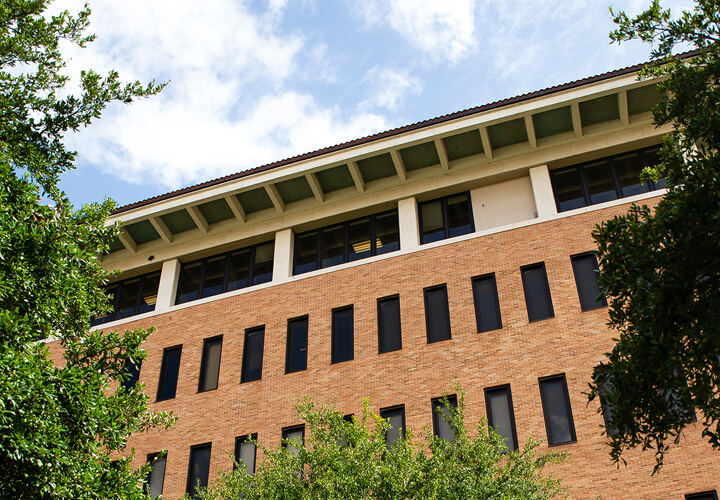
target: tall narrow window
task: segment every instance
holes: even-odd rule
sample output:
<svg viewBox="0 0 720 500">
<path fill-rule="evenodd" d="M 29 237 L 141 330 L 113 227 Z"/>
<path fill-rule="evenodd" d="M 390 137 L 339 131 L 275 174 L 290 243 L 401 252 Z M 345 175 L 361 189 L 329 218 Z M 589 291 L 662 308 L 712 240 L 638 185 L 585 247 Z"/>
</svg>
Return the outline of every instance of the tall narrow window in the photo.
<svg viewBox="0 0 720 500">
<path fill-rule="evenodd" d="M 354 314 L 353 305 L 332 310 L 332 332 L 331 347 L 332 351 L 331 358 L 331 363 L 338 363 L 354 359 Z"/>
<path fill-rule="evenodd" d="M 211 442 L 206 444 L 198 445 L 191 447 L 186 492 L 194 499 L 199 498 L 196 493 L 198 487 L 203 488 L 207 487 L 208 481 L 211 453 Z"/>
<path fill-rule="evenodd" d="M 485 398 L 488 417 L 488 425 L 496 431 L 504 440 L 509 450 L 518 450 L 518 445 L 510 385 L 505 385 L 497 387 L 485 389 Z"/>
<path fill-rule="evenodd" d="M 236 438 L 235 445 L 235 459 L 238 464 L 245 469 L 245 470 L 249 475 L 253 475 L 255 473 L 256 453 L 256 446 L 254 442 L 249 441 L 249 439 L 257 440 L 257 434 L 250 435 L 247 435 Z"/>
<path fill-rule="evenodd" d="M 165 470 L 167 454 L 165 454 L 160 458 L 158 458 L 158 453 L 147 455 L 147 463 L 152 464 L 148 475 L 146 485 L 146 492 L 150 498 L 158 498 L 163 492 Z"/>
<path fill-rule="evenodd" d="M 463 193 L 425 202 L 419 204 L 419 211 L 421 231 L 421 243 L 423 244 L 469 233 L 474 232 L 474 225 L 469 193 Z"/>
<path fill-rule="evenodd" d="M 433 427 L 434 435 L 446 440 L 455 441 L 455 433 L 444 417 L 449 416 L 451 409 L 457 408 L 457 395 L 449 395 L 447 398 L 449 405 L 449 407 L 443 404 L 443 398 L 438 398 L 432 399 L 431 403 L 433 420 Z"/>
<path fill-rule="evenodd" d="M 204 340 L 200 372 L 199 385 L 198 392 L 207 391 L 217 389 L 218 383 L 222 345 L 222 336 Z"/>
<path fill-rule="evenodd" d="M 400 439 L 404 437 L 405 433 L 405 416 L 404 405 L 397 406 L 386 408 L 380 410 L 380 417 L 388 421 L 390 427 L 386 430 L 385 435 L 386 444 L 388 448 L 395 444 Z"/>
<path fill-rule="evenodd" d="M 699 493 L 689 494 L 685 495 L 685 500 L 718 500 L 717 490 L 710 490 L 712 491 L 707 491 Z"/>
<path fill-rule="evenodd" d="M 283 447 L 286 447 L 292 454 L 297 456 L 299 452 L 299 448 L 303 445 L 304 441 L 305 425 L 301 425 L 284 428 L 282 429 Z"/>
<path fill-rule="evenodd" d="M 286 373 L 290 373 L 305 370 L 307 366 L 308 323 L 308 316 L 294 319 L 288 321 L 287 351 L 286 354 Z"/>
<path fill-rule="evenodd" d="M 502 328 L 502 321 L 500 311 L 497 287 L 495 274 L 493 273 L 473 278 L 472 282 L 476 321 L 478 332 L 482 332 L 494 330 Z"/>
<path fill-rule="evenodd" d="M 265 326 L 261 326 L 246 330 L 243 354 L 241 378 L 241 383 L 261 380 L 262 374 Z"/>
<path fill-rule="evenodd" d="M 377 299 L 378 311 L 379 353 L 385 353 L 402 349 L 401 324 L 399 296 L 394 296 Z"/>
<path fill-rule="evenodd" d="M 601 296 L 597 281 L 599 270 L 597 260 L 593 253 L 582 254 L 571 256 L 571 260 L 576 284 L 582 311 L 586 311 L 608 306 L 605 297 Z"/>
<path fill-rule="evenodd" d="M 142 362 L 141 360 L 136 363 L 128 360 L 125 365 L 125 368 L 127 372 L 127 377 L 123 384 L 123 386 L 126 392 L 135 387 L 139 379 Z"/>
<path fill-rule="evenodd" d="M 522 280 L 523 284 L 526 305 L 530 322 L 541 320 L 554 317 L 554 312 L 544 262 L 521 267 Z"/>
<path fill-rule="evenodd" d="M 163 356 L 160 373 L 160 377 L 157 396 L 157 401 L 175 398 L 179 371 L 182 348 L 182 344 L 171 348 L 166 348 L 163 352 Z"/>
<path fill-rule="evenodd" d="M 565 375 L 558 375 L 539 379 L 540 389 L 545 422 L 549 446 L 565 444 L 575 442 L 576 438 L 574 425 Z"/>
<path fill-rule="evenodd" d="M 428 343 L 436 342 L 451 339 L 451 333 L 449 311 L 447 289 L 446 285 L 440 285 L 424 289 L 425 309 L 427 337 Z"/>
</svg>

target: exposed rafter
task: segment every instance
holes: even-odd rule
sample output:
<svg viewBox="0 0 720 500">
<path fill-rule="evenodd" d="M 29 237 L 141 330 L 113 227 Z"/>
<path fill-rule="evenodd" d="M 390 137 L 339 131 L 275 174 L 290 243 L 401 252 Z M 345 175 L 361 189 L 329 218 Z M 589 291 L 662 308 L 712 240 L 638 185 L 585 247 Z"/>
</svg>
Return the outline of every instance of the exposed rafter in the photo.
<svg viewBox="0 0 720 500">
<path fill-rule="evenodd" d="M 534 123 L 530 114 L 524 115 L 524 120 L 529 143 L 531 148 L 533 149 L 537 148 L 537 139 L 536 137 Z"/>
<path fill-rule="evenodd" d="M 627 92 L 623 90 L 619 92 L 618 97 L 619 111 L 619 115 L 621 122 L 623 126 L 629 126 L 629 113 Z"/>
<path fill-rule="evenodd" d="M 347 165 L 354 182 L 359 193 L 363 193 L 365 190 L 365 184 L 357 162 L 349 161 Z"/>
<path fill-rule="evenodd" d="M 130 234 L 125 230 L 119 234 L 118 238 L 125 247 L 129 251 L 134 254 L 137 253 L 137 244 Z"/>
<path fill-rule="evenodd" d="M 479 129 L 484 152 L 487 159 L 491 160 L 493 155 L 487 127 L 482 127 Z"/>
<path fill-rule="evenodd" d="M 324 194 L 320 184 L 315 174 L 313 173 L 306 173 L 305 177 L 315 197 L 319 203 L 324 203 Z"/>
<path fill-rule="evenodd" d="M 583 135 L 582 129 L 582 125 L 580 111 L 578 102 L 573 102 L 571 105 L 571 112 L 573 128 L 576 137 L 579 138 Z"/>
<path fill-rule="evenodd" d="M 273 184 L 266 184 L 265 187 L 266 191 L 277 211 L 281 214 L 284 212 L 285 205 L 275 185 Z"/>
<path fill-rule="evenodd" d="M 390 153 L 394 166 L 399 178 L 400 178 L 401 182 L 407 182 L 407 173 L 404 166 L 402 159 L 397 149 L 391 149 Z"/>
<path fill-rule="evenodd" d="M 434 139 L 434 143 L 439 157 L 441 166 L 444 171 L 449 171 L 450 167 L 449 166 L 449 161 L 446 148 L 444 142 L 440 139 Z"/>
<path fill-rule="evenodd" d="M 224 198 L 227 203 L 232 211 L 237 220 L 243 223 L 246 222 L 246 213 L 236 195 L 231 195 Z"/>
<path fill-rule="evenodd" d="M 173 235 L 172 233 L 164 222 L 160 217 L 150 217 L 150 222 L 155 229 L 166 244 L 172 244 Z"/>
<path fill-rule="evenodd" d="M 197 206 L 191 206 L 187 207 L 187 211 L 193 220 L 200 231 L 205 234 L 208 232 L 209 226 L 208 222 L 202 214 Z"/>
</svg>

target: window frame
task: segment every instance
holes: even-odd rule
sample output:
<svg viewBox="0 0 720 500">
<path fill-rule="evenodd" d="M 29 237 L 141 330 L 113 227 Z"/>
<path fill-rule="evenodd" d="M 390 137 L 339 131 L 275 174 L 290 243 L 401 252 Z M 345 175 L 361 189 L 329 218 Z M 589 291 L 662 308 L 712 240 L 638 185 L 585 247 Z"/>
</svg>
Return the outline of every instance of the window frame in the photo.
<svg viewBox="0 0 720 500">
<path fill-rule="evenodd" d="M 168 451 L 159 451 L 161 452 L 152 453 L 147 455 L 146 462 L 151 465 L 150 469 L 148 473 L 144 487 L 144 491 L 149 498 L 157 498 L 163 494 L 167 460 Z M 155 463 L 157 463 L 157 458 L 160 453 L 164 455 L 158 460 L 161 460 L 163 464 L 162 477 L 160 483 L 160 491 L 156 497 L 151 496 L 153 492 L 149 492 L 152 476 L 155 470 Z"/>
<path fill-rule="evenodd" d="M 204 258 L 182 263 L 175 293 L 174 305 L 184 304 L 206 298 L 224 294 L 229 292 L 267 283 L 272 281 L 274 262 L 274 240 L 269 240 L 249 246 L 235 249 L 223 253 L 211 255 Z M 229 270 L 231 263 L 231 255 L 247 250 L 250 250 L 250 260 L 248 271 L 247 286 L 236 288 L 232 290 L 228 290 L 229 278 Z M 207 275 L 207 261 L 222 257 L 225 258 L 225 267 L 223 281 L 222 291 L 214 294 L 207 295 L 203 295 L 204 286 Z M 196 298 L 180 301 L 181 295 L 180 281 L 183 271 L 189 267 L 200 263 L 200 275 L 198 283 Z M 266 245 L 273 245 L 273 254 L 271 270 L 268 279 L 262 282 L 254 283 L 255 278 L 256 256 L 257 249 Z"/>
<path fill-rule="evenodd" d="M 449 438 L 441 436 L 441 423 L 448 425 L 447 424 L 436 408 L 446 408 L 443 404 L 443 400 L 446 396 L 450 405 L 450 411 L 457 409 L 458 403 L 458 399 L 456 394 L 448 395 L 431 399 L 431 407 L 433 422 L 433 436 L 446 439 L 452 442 L 455 442 L 455 434 L 450 427 L 450 431 L 454 434 L 452 438 Z"/>
<path fill-rule="evenodd" d="M 591 251 L 572 255 L 570 256 L 572 269 L 581 309 L 584 312 L 598 309 L 607 308 L 607 300 L 603 293 L 602 297 L 602 301 L 598 302 L 597 299 L 594 299 L 595 305 L 588 307 L 587 308 L 582 295 L 579 275 L 576 268 L 576 263 L 581 259 L 592 258 L 595 273 L 595 282 L 597 287 L 597 279 L 599 275 L 599 266 L 595 252 Z"/>
<path fill-rule="evenodd" d="M 296 425 L 285 427 L 281 429 L 281 447 L 288 449 L 292 453 L 296 455 L 300 452 L 296 447 L 297 453 L 293 453 L 293 450 L 290 450 L 290 444 L 285 441 L 290 439 L 289 434 L 294 432 L 301 431 L 301 445 L 305 446 L 304 445 L 305 435 L 305 423 Z"/>
<path fill-rule="evenodd" d="M 309 339 L 309 316 L 307 315 L 288 319 L 287 324 L 286 349 L 286 353 L 285 374 L 295 373 L 307 370 L 307 359 Z M 292 334 L 293 334 L 291 326 L 293 324 L 305 321 L 306 329 L 305 347 L 304 349 L 305 353 L 304 358 L 304 367 L 302 368 L 291 369 L 291 356 Z"/>
<path fill-rule="evenodd" d="M 554 199 L 558 213 L 560 213 L 602 203 L 609 202 L 610 200 L 601 202 L 593 203 L 591 197 L 585 167 L 600 163 L 604 161 L 610 172 L 610 175 L 616 196 L 615 200 L 626 198 L 633 195 L 624 196 L 615 164 L 615 160 L 631 154 L 637 154 L 644 168 L 650 166 L 647 157 L 647 153 L 654 152 L 660 149 L 661 145 L 656 145 L 648 147 L 629 151 L 618 154 L 599 158 L 584 162 L 580 164 L 563 167 L 550 171 L 550 177 L 553 194 Z M 579 179 L 579 186 L 582 193 L 584 204 L 580 207 L 568 209 L 561 209 L 556 186 L 556 177 L 561 174 L 565 173 L 575 171 L 577 179 Z M 657 183 L 651 179 L 647 179 L 643 184 L 646 188 L 645 193 L 664 189 L 664 187 L 658 187 Z"/>
<path fill-rule="evenodd" d="M 537 263 L 521 266 L 520 270 L 523 287 L 525 302 L 529 323 L 555 318 L 555 313 L 549 283 L 545 261 Z M 541 269 L 544 279 L 544 291 L 550 311 L 550 315 L 545 317 L 533 318 L 531 313 L 531 309 L 530 305 L 531 301 L 529 293 L 528 280 L 525 273 L 526 271 L 536 269 L 536 268 Z"/>
<path fill-rule="evenodd" d="M 398 209 L 394 209 L 385 211 L 332 224 L 295 234 L 294 239 L 294 249 L 298 247 L 297 243 L 298 239 L 308 236 L 316 232 L 315 245 L 315 264 L 314 268 L 299 273 L 297 272 L 298 262 L 298 252 L 293 250 L 292 269 L 292 275 L 294 276 L 316 271 L 385 254 L 395 252 L 400 250 L 400 233 L 399 214 Z M 350 236 L 349 229 L 350 225 L 364 219 L 370 219 L 370 255 L 365 257 L 350 261 L 349 242 Z M 323 240 L 323 231 L 338 227 L 343 227 L 343 249 L 342 262 L 323 266 L 322 260 Z M 377 219 L 391 214 L 394 214 L 398 222 L 397 227 L 398 240 L 397 241 L 398 249 L 378 252 L 377 241 Z"/>
<path fill-rule="evenodd" d="M 382 354 L 402 350 L 402 321 L 400 303 L 400 297 L 398 293 L 390 296 L 382 297 L 377 299 L 377 311 L 378 333 L 378 354 Z M 392 334 L 396 332 L 387 332 L 389 328 L 394 327 L 394 325 L 384 325 L 381 312 L 381 303 L 388 303 L 392 301 L 397 302 L 398 318 L 398 330 L 396 333 L 399 347 L 395 349 L 383 349 L 384 344 L 388 344 L 387 340 L 389 337 L 388 333 Z"/>
<path fill-rule="evenodd" d="M 503 324 L 498 292 L 496 274 L 493 272 L 474 277 L 472 279 L 471 284 L 472 282 L 473 303 L 475 311 L 476 326 L 478 334 L 490 331 L 499 330 L 503 328 Z M 483 328 L 482 323 L 482 319 L 479 292 L 477 291 L 476 284 L 488 281 L 492 283 L 492 287 L 494 303 L 493 304 L 499 323 L 499 325 L 494 328 Z"/>
<path fill-rule="evenodd" d="M 714 490 L 710 490 L 694 493 L 684 495 L 685 500 L 704 500 L 708 499 L 708 495 L 710 500 L 718 500 L 718 494 L 716 489 L 712 489 Z"/>
<path fill-rule="evenodd" d="M 257 442 L 257 433 L 250 433 L 235 438 L 235 446 L 234 455 L 235 461 L 239 464 L 241 460 L 240 456 L 242 444 L 250 444 L 247 439 L 251 439 Z M 254 475 L 256 471 L 257 453 L 257 447 L 253 442 L 253 457 L 252 472 L 247 471 L 249 475 Z M 234 464 L 233 470 L 237 469 L 237 465 Z"/>
<path fill-rule="evenodd" d="M 548 445 L 550 447 L 558 446 L 575 443 L 577 442 L 577 437 L 569 394 L 566 373 L 553 375 L 539 378 L 538 380 L 542 405 Z M 568 425 L 571 438 L 569 441 L 556 442 L 552 432 L 548 410 L 548 403 L 544 394 L 543 387 L 543 383 L 547 382 L 560 379 L 563 383 L 564 389 L 563 393 L 565 410 L 568 421 Z"/>
<path fill-rule="evenodd" d="M 221 365 L 222 353 L 223 335 L 217 335 L 203 340 L 203 348 L 201 356 L 201 361 L 199 378 L 198 383 L 198 393 L 211 391 L 213 390 L 217 390 L 219 383 L 219 376 Z M 218 359 L 217 374 L 215 374 L 215 386 L 211 388 L 202 389 L 207 380 L 209 367 L 208 368 L 209 345 L 219 341 L 220 351 Z"/>
<path fill-rule="evenodd" d="M 103 287 L 106 291 L 117 286 L 112 302 L 112 311 L 104 316 L 96 317 L 92 317 L 91 322 L 92 327 L 97 326 L 114 321 L 126 319 L 137 315 L 151 312 L 155 310 L 156 304 L 152 304 L 147 311 L 140 311 L 144 294 L 146 280 L 153 278 L 157 275 L 158 281 L 158 289 L 155 294 L 157 296 L 159 290 L 161 275 L 161 269 L 138 276 L 135 276 L 119 281 L 111 283 Z M 121 318 L 117 317 L 120 298 L 122 286 L 137 280 L 140 279 L 139 289 L 134 308 L 134 312 Z"/>
<path fill-rule="evenodd" d="M 427 342 L 429 344 L 440 342 L 452 339 L 452 333 L 447 284 L 429 286 L 423 289 L 425 313 L 426 332 Z M 429 306 L 428 298 L 429 294 L 443 290 L 445 300 L 444 304 L 447 315 L 447 337 L 443 338 L 434 338 L 442 332 L 434 332 L 433 323 L 431 320 L 431 309 Z"/>
<path fill-rule="evenodd" d="M 264 360 L 264 347 L 265 325 L 245 329 L 245 332 L 243 346 L 243 353 L 241 371 L 241 379 L 240 383 L 247 383 L 262 380 L 262 368 Z M 260 351 L 260 376 L 257 378 L 248 379 L 248 365 L 250 361 L 251 352 L 248 348 L 250 335 L 261 334 L 262 347 Z"/>
<path fill-rule="evenodd" d="M 188 472 L 186 482 L 186 492 L 192 499 L 196 499 L 195 492 L 195 485 L 191 479 L 192 478 L 193 460 L 194 453 L 198 450 L 208 448 L 207 475 L 205 478 L 205 488 L 209 483 L 209 475 L 212 456 L 212 442 L 208 442 L 191 446 L 190 450 L 188 466 Z"/>
<path fill-rule="evenodd" d="M 354 360 L 354 305 L 348 305 L 331 310 L 331 364 L 336 364 Z M 349 334 L 351 353 L 350 357 L 346 359 L 338 359 L 338 333 L 337 325 L 338 315 L 350 311 L 350 320 L 351 330 Z"/>
<path fill-rule="evenodd" d="M 393 441 L 393 443 L 388 443 L 388 432 L 393 428 L 388 428 L 385 432 L 385 437 L 386 445 L 388 449 L 392 447 L 397 441 L 405 438 L 406 434 L 405 404 L 401 404 L 383 408 L 379 409 L 379 416 L 383 419 L 388 420 L 392 415 L 388 416 L 388 413 L 397 412 L 399 411 L 402 420 L 402 424 L 398 430 L 399 435 L 396 441 Z"/>
<path fill-rule="evenodd" d="M 506 392 L 508 404 L 511 432 L 514 448 L 511 449 L 508 445 L 508 451 L 517 451 L 519 448 L 519 443 L 517 434 L 516 423 L 514 412 L 514 406 L 512 398 L 511 385 L 510 383 L 483 389 L 484 391 L 486 411 L 489 427 L 495 429 L 495 427 L 491 410 L 491 401 L 490 397 L 493 393 Z"/>
<path fill-rule="evenodd" d="M 476 232 L 475 231 L 474 216 L 473 212 L 472 199 L 470 191 L 465 191 L 418 203 L 418 226 L 420 245 L 422 245 L 444 240 L 452 237 L 453 238 Z M 450 228 L 447 204 L 448 199 L 466 194 L 470 217 L 470 229 L 466 232 L 454 236 L 450 236 Z M 439 200 L 441 204 L 441 214 L 443 226 L 443 237 L 439 239 L 431 241 L 424 241 L 422 207 L 429 204 L 437 202 Z"/>
<path fill-rule="evenodd" d="M 122 385 L 126 393 L 127 392 L 138 384 L 141 370 L 142 370 L 142 359 L 135 362 L 128 359 L 125 364 L 125 369 L 128 373 L 127 378 Z"/>
<path fill-rule="evenodd" d="M 169 347 L 163 349 L 163 355 L 162 359 L 157 393 L 156 402 L 174 399 L 177 395 L 177 384 L 179 380 L 180 368 L 180 364 L 182 360 L 182 350 L 183 344 Z M 167 360 L 166 356 L 169 356 L 172 351 L 179 351 L 178 368 L 178 372 L 175 378 L 175 386 L 172 397 L 162 397 L 161 396 L 167 375 L 167 368 L 166 366 Z"/>
</svg>

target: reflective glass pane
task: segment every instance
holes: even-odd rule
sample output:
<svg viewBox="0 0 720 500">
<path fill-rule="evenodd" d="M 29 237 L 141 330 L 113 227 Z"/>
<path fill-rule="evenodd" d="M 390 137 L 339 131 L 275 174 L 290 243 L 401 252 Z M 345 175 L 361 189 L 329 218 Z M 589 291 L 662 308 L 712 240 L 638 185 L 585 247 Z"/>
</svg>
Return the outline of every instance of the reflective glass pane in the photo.
<svg viewBox="0 0 720 500">
<path fill-rule="evenodd" d="M 399 297 L 392 297 L 378 300 L 378 316 L 379 338 L 379 352 L 383 353 L 402 349 L 401 324 Z"/>
<path fill-rule="evenodd" d="M 502 328 L 502 322 L 500 313 L 495 274 L 478 277 L 473 279 L 473 295 L 475 308 L 476 320 L 478 332 L 483 332 Z"/>
<path fill-rule="evenodd" d="M 274 242 L 270 242 L 265 244 L 257 246 L 255 249 L 255 258 L 253 272 L 252 284 L 254 285 L 268 282 L 272 280 L 274 249 Z"/>
<path fill-rule="evenodd" d="M 286 364 L 286 374 L 307 369 L 307 353 L 308 331 L 308 318 L 302 318 L 295 320 L 288 321 L 287 357 Z"/>
<path fill-rule="evenodd" d="M 181 271 L 179 279 L 177 301 L 178 304 L 198 299 L 202 264 L 200 261 L 189 265 L 183 265 Z"/>
<path fill-rule="evenodd" d="M 613 200 L 617 198 L 617 194 L 615 190 L 611 169 L 607 161 L 603 161 L 583 167 L 586 178 L 591 204 L 595 204 Z"/>
<path fill-rule="evenodd" d="M 182 346 L 163 350 L 163 355 L 157 399 L 158 401 L 175 398 L 181 357 Z"/>
<path fill-rule="evenodd" d="M 646 162 L 646 166 L 654 166 L 660 163 L 659 153 L 659 149 L 652 149 L 644 152 Z M 661 178 L 654 182 L 656 189 L 662 189 L 666 187 L 666 182 L 665 178 Z"/>
<path fill-rule="evenodd" d="M 237 439 L 235 457 L 238 463 L 244 466 L 246 472 L 251 475 L 255 473 L 256 449 L 256 445 L 252 442 L 247 442 L 248 436 L 244 436 Z"/>
<path fill-rule="evenodd" d="M 427 243 L 444 239 L 445 234 L 442 210 L 442 200 L 434 200 L 436 201 L 420 204 L 420 214 L 422 223 L 421 232 L 421 243 Z"/>
<path fill-rule="evenodd" d="M 554 312 L 550 295 L 545 268 L 543 264 L 521 267 L 522 278 L 529 321 L 536 321 L 548 318 L 554 317 Z"/>
<path fill-rule="evenodd" d="M 570 210 L 586 206 L 586 201 L 582 189 L 579 173 L 576 168 L 566 170 L 553 172 L 551 177 L 559 212 Z"/>
<path fill-rule="evenodd" d="M 649 191 L 648 185 L 640 183 L 639 177 L 643 167 L 639 156 L 636 152 L 632 154 L 623 156 L 614 159 L 615 171 L 624 197 L 631 196 Z"/>
<path fill-rule="evenodd" d="M 450 197 L 447 200 L 448 237 L 452 237 L 467 234 L 473 231 L 473 221 L 469 193 Z"/>
<path fill-rule="evenodd" d="M 241 375 L 241 383 L 261 380 L 262 374 L 264 339 L 264 327 L 259 327 L 251 330 L 247 330 L 245 334 L 245 341 L 243 355 L 243 363 Z"/>
<path fill-rule="evenodd" d="M 512 416 L 512 410 L 509 389 L 505 388 L 486 392 L 486 401 L 488 409 L 488 420 L 489 424 L 504 439 L 509 450 L 516 450 L 518 448 L 515 436 L 514 424 Z"/>
<path fill-rule="evenodd" d="M 151 468 L 147 482 L 147 493 L 150 498 L 154 499 L 159 497 L 163 492 L 165 470 L 167 454 L 157 460 L 155 455 L 148 456 L 148 460 L 151 464 Z"/>
<path fill-rule="evenodd" d="M 348 252 L 348 260 L 353 261 L 365 258 L 371 256 L 371 218 L 366 218 L 348 223 L 348 241 L 349 245 Z"/>
<path fill-rule="evenodd" d="M 138 298 L 140 291 L 141 279 L 137 279 L 123 282 L 120 287 L 118 294 L 117 310 L 115 315 L 115 319 L 121 319 L 136 314 L 136 310 Z"/>
<path fill-rule="evenodd" d="M 230 291 L 246 287 L 248 286 L 251 253 L 251 249 L 245 249 L 232 253 L 229 257 L 228 281 L 227 290 Z"/>
<path fill-rule="evenodd" d="M 207 340 L 204 342 L 199 385 L 199 392 L 217 389 L 218 383 L 222 345 L 222 337 L 217 339 Z"/>
<path fill-rule="evenodd" d="M 396 442 L 404 436 L 404 429 L 405 425 L 404 420 L 404 407 L 396 407 L 398 408 L 382 409 L 380 411 L 380 416 L 388 421 L 390 427 L 385 434 L 386 446 L 391 447 Z"/>
<path fill-rule="evenodd" d="M 297 236 L 295 240 L 295 246 L 294 250 L 295 254 L 295 261 L 294 274 L 296 275 L 315 270 L 317 269 L 317 243 L 319 235 L 317 231 Z"/>
<path fill-rule="evenodd" d="M 332 311 L 332 363 L 337 363 L 347 361 L 354 359 L 354 321 L 353 306 Z"/>
<path fill-rule="evenodd" d="M 569 408 L 566 382 L 564 376 L 541 380 L 541 395 L 545 412 L 546 425 L 548 433 L 548 444 L 555 445 L 575 441 L 574 428 L 572 422 L 572 417 L 569 413 Z"/>
<path fill-rule="evenodd" d="M 441 398 L 433 399 L 432 404 L 433 418 L 434 434 L 442 439 L 446 439 L 451 441 L 455 441 L 455 433 L 443 416 L 450 416 L 450 409 L 453 409 L 457 407 L 457 397 L 453 395 L 447 397 L 450 408 L 444 405 Z"/>
<path fill-rule="evenodd" d="M 597 282 L 598 274 L 598 267 L 595 255 L 591 254 L 585 254 L 571 257 L 572 266 L 582 311 L 605 307 L 607 304 L 604 297 L 599 297 L 600 293 L 599 287 Z"/>
<path fill-rule="evenodd" d="M 322 230 L 322 234 L 321 267 L 328 267 L 344 263 L 344 226 L 336 226 Z"/>
<path fill-rule="evenodd" d="M 207 259 L 205 266 L 205 277 L 201 297 L 207 297 L 219 294 L 223 292 L 226 266 L 226 255 Z"/>
<path fill-rule="evenodd" d="M 400 246 L 399 243 L 399 225 L 397 212 L 393 212 L 376 217 L 375 221 L 376 227 L 376 255 L 382 254 L 398 250 Z"/>
<path fill-rule="evenodd" d="M 187 487 L 186 492 L 191 495 L 192 500 L 200 497 L 195 493 L 198 487 L 203 488 L 207 487 L 208 481 L 211 453 L 211 444 L 199 446 L 191 448 Z"/>
<path fill-rule="evenodd" d="M 445 285 L 425 290 L 425 307 L 427 335 L 428 343 L 436 342 L 450 339 L 451 335 L 447 289 Z"/>
<path fill-rule="evenodd" d="M 155 273 L 146 276 L 143 283 L 142 292 L 142 296 L 138 310 L 138 314 L 155 310 L 160 278 L 160 273 Z"/>
<path fill-rule="evenodd" d="M 103 316 L 93 318 L 91 323 L 93 326 L 105 323 L 113 320 L 113 318 L 115 311 L 115 299 L 118 287 L 118 285 L 111 285 L 106 288 L 105 292 L 109 298 L 109 302 L 111 309 L 109 313 Z"/>
</svg>

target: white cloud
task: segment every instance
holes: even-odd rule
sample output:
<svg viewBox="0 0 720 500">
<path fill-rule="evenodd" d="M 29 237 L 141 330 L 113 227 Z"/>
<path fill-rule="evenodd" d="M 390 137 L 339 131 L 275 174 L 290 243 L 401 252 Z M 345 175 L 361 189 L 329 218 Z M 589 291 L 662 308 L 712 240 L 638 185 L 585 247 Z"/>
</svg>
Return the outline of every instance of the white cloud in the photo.
<svg viewBox="0 0 720 500">
<path fill-rule="evenodd" d="M 361 103 L 361 108 L 370 108 L 375 107 L 386 108 L 390 110 L 396 110 L 402 104 L 405 97 L 408 93 L 416 95 L 420 95 L 423 87 L 420 79 L 410 76 L 409 71 L 405 69 L 400 70 L 392 68 L 383 68 L 376 66 L 368 71 L 364 79 L 371 84 L 370 97 Z"/>
<path fill-rule="evenodd" d="M 368 25 L 387 24 L 418 49 L 427 55 L 434 64 L 445 60 L 454 66 L 471 54 L 477 45 L 475 30 L 475 16 L 476 0 L 452 0 L 448 1 L 428 0 L 366 0 L 356 5 L 356 10 Z"/>
</svg>

